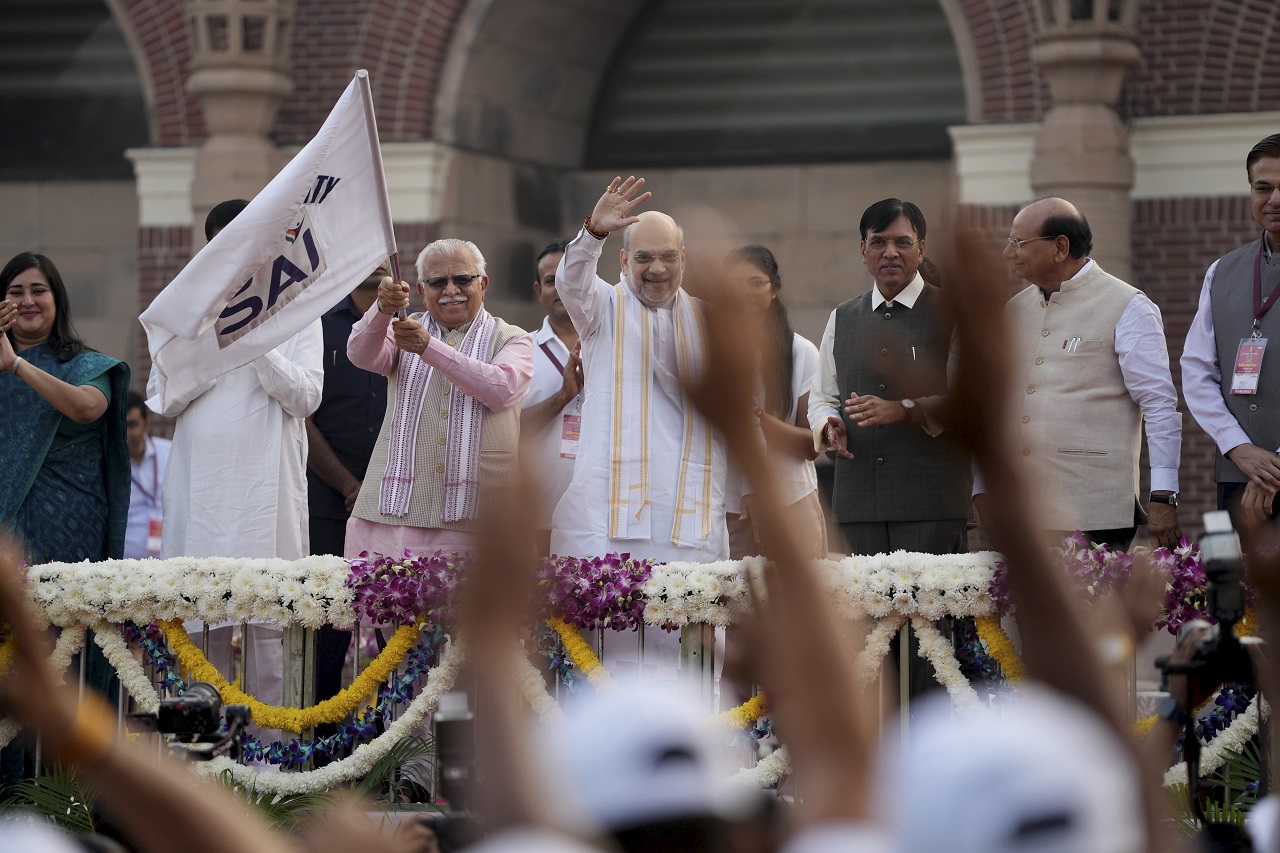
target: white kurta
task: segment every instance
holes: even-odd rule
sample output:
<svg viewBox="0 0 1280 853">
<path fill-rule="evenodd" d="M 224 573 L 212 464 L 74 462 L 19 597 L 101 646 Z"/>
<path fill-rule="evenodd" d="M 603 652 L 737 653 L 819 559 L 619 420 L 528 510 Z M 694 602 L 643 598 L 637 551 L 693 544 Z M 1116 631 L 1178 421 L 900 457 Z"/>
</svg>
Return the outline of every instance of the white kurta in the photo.
<svg viewBox="0 0 1280 853">
<path fill-rule="evenodd" d="M 159 413 L 178 417 L 165 478 L 162 556 L 276 557 L 295 561 L 308 555 L 307 444 L 304 420 L 320 405 L 323 379 L 323 341 L 319 321 L 265 355 L 214 380 L 191 401 L 176 400 L 171 410 Z M 155 397 L 156 388 L 149 386 L 149 396 Z M 159 381 L 153 370 L 150 383 Z"/>
<path fill-rule="evenodd" d="M 610 442 L 614 386 L 615 318 L 613 287 L 594 274 L 604 243 L 582 231 L 568 246 L 556 275 L 557 291 L 581 336 L 581 350 L 586 381 L 582 394 L 581 436 L 572 481 L 553 514 L 551 552 L 575 556 L 595 556 L 617 551 L 656 561 L 714 562 L 728 557 L 728 539 L 724 521 L 725 449 L 718 435 L 712 437 L 711 534 L 695 547 L 680 547 L 671 542 L 685 430 L 685 407 L 692 405 L 681 389 L 677 373 L 675 325 L 671 309 L 649 309 L 649 319 L 655 347 L 649 417 L 649 535 L 642 539 L 611 539 L 608 531 L 611 465 Z"/>
</svg>

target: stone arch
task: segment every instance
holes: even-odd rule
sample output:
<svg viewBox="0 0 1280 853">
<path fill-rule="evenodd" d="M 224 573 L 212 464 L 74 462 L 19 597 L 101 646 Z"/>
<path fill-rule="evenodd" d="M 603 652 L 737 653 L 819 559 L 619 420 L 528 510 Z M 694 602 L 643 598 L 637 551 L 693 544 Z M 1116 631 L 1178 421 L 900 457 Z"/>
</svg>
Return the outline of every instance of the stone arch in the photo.
<svg viewBox="0 0 1280 853">
<path fill-rule="evenodd" d="M 149 115 L 152 144 L 162 146 L 197 145 L 205 136 L 204 118 L 198 104 L 186 91 L 185 86 L 190 58 L 186 24 L 181 0 L 107 0 L 107 5 L 121 28 L 134 56 L 139 76 L 142 81 Z"/>
</svg>

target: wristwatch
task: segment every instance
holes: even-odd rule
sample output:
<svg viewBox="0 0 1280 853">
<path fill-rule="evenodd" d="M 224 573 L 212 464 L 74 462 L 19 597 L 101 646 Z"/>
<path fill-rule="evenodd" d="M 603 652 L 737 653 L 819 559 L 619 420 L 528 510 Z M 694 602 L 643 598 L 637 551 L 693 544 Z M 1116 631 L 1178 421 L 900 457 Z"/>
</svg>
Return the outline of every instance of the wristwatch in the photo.
<svg viewBox="0 0 1280 853">
<path fill-rule="evenodd" d="M 1158 494 L 1153 492 L 1149 494 L 1149 502 L 1167 504 L 1175 508 L 1179 505 L 1178 493 L 1174 492 L 1167 494 Z"/>
<path fill-rule="evenodd" d="M 917 406 L 914 400 L 908 398 L 900 401 L 906 412 L 906 422 L 910 423 L 914 423 L 917 410 Z"/>
<path fill-rule="evenodd" d="M 1168 696 L 1161 701 L 1157 707 L 1157 716 L 1161 719 L 1168 720 L 1179 725 L 1185 725 L 1189 720 L 1188 714 L 1182 711 L 1176 698 L 1172 696 Z"/>
</svg>

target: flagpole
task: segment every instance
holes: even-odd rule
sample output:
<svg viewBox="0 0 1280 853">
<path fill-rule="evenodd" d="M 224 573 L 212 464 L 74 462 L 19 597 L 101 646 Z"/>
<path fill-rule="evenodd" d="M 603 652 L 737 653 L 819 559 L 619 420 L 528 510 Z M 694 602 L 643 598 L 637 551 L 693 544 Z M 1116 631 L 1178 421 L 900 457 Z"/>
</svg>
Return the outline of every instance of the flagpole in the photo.
<svg viewBox="0 0 1280 853">
<path fill-rule="evenodd" d="M 366 125 L 369 137 L 371 155 L 379 178 L 375 187 L 382 209 L 387 251 L 393 277 L 397 282 L 401 280 L 398 262 L 398 251 L 392 223 L 391 212 L 375 115 L 368 72 L 364 69 L 360 69 L 355 73 L 360 83 L 361 95 L 366 117 Z"/>
</svg>

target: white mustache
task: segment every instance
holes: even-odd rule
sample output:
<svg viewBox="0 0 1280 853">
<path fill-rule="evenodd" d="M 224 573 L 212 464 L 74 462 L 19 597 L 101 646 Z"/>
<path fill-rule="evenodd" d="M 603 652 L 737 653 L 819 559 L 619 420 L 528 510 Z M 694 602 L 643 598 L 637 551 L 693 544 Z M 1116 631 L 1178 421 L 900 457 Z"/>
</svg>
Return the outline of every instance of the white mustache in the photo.
<svg viewBox="0 0 1280 853">
<path fill-rule="evenodd" d="M 469 300 L 465 297 L 445 298 L 441 298 L 437 304 L 443 305 L 458 304 L 465 303 Z"/>
</svg>

